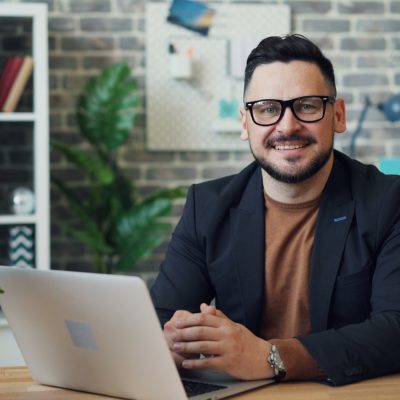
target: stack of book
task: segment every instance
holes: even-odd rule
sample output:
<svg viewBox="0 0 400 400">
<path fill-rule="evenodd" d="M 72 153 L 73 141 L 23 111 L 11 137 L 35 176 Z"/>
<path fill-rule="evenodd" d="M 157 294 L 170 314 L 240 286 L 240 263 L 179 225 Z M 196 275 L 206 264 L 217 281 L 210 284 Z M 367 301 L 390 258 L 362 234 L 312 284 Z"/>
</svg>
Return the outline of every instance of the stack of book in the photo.
<svg viewBox="0 0 400 400">
<path fill-rule="evenodd" d="M 12 56 L 6 59 L 4 66 L 0 74 L 0 112 L 14 112 L 16 108 L 27 83 L 32 73 L 33 67 L 33 60 L 31 56 L 20 56 Z"/>
</svg>

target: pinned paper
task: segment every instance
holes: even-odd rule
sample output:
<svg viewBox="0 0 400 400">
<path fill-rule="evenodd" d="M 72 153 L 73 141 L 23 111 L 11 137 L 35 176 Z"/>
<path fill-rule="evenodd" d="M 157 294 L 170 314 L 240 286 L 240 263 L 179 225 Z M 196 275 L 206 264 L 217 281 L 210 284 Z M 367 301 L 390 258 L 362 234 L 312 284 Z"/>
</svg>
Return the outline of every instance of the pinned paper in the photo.
<svg viewBox="0 0 400 400">
<path fill-rule="evenodd" d="M 228 100 L 224 98 L 221 98 L 219 102 L 219 118 L 224 119 L 230 118 L 237 119 L 237 118 L 239 114 L 239 103 L 237 99 Z"/>
<path fill-rule="evenodd" d="M 166 20 L 171 23 L 196 32 L 206 36 L 213 22 L 215 11 L 203 3 L 195 0 L 173 0 L 169 10 L 169 14 Z"/>
<path fill-rule="evenodd" d="M 246 65 L 247 58 L 251 51 L 256 47 L 260 40 L 254 37 L 252 38 L 234 38 L 230 40 L 229 45 L 229 75 L 234 78 L 238 78 L 240 79 L 244 77 L 244 73 Z"/>
<path fill-rule="evenodd" d="M 193 48 L 191 47 L 187 48 L 184 52 L 178 50 L 174 44 L 170 43 L 168 48 L 169 52 L 169 68 L 171 77 L 178 79 L 190 79 L 192 76 L 192 64 Z"/>
</svg>

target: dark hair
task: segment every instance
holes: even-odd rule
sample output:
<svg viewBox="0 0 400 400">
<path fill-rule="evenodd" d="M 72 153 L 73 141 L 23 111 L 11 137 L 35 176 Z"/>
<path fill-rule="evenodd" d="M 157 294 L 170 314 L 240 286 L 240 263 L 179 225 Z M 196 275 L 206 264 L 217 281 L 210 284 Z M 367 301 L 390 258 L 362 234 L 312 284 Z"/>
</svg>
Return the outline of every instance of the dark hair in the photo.
<svg viewBox="0 0 400 400">
<path fill-rule="evenodd" d="M 333 95 L 336 95 L 336 90 L 334 70 L 331 62 L 323 54 L 319 48 L 312 41 L 301 35 L 297 34 L 292 34 L 283 37 L 275 36 L 268 37 L 262 40 L 252 51 L 248 57 L 245 71 L 244 92 L 245 92 L 255 70 L 259 65 L 272 63 L 277 61 L 287 63 L 294 60 L 309 62 L 317 65 L 325 78 L 334 91 Z"/>
</svg>

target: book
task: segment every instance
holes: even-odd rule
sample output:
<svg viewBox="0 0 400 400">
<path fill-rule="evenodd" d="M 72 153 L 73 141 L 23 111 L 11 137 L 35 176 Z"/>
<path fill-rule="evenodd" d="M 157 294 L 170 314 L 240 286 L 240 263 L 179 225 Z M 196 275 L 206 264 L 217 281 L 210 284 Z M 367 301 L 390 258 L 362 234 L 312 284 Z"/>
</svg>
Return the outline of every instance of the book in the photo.
<svg viewBox="0 0 400 400">
<path fill-rule="evenodd" d="M 14 80 L 13 84 L 5 101 L 1 111 L 6 112 L 11 112 L 15 111 L 17 105 L 25 88 L 26 84 L 32 73 L 33 67 L 33 58 L 30 56 L 24 56 L 22 64 L 18 71 L 17 75 Z"/>
<path fill-rule="evenodd" d="M 23 62 L 24 58 L 21 56 L 14 56 L 7 58 L 0 76 L 0 110 L 2 109 L 17 75 L 18 72 Z"/>
</svg>

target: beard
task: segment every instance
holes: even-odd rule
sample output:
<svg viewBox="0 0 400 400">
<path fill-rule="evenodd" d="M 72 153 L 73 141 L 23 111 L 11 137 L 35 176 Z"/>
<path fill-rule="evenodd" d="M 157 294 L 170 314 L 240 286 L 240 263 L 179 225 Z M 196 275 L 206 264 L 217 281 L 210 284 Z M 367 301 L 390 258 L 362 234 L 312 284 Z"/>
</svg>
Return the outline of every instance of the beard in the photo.
<svg viewBox="0 0 400 400">
<path fill-rule="evenodd" d="M 306 166 L 302 168 L 296 167 L 297 156 L 287 159 L 287 161 L 293 164 L 292 172 L 285 170 L 263 158 L 256 155 L 254 152 L 250 142 L 250 149 L 255 159 L 260 166 L 266 173 L 279 182 L 293 184 L 302 182 L 314 176 L 329 160 L 333 150 L 333 140 L 329 149 L 323 152 L 317 153 L 314 157 L 310 159 Z M 307 145 L 316 143 L 315 139 L 311 137 L 301 137 L 297 135 L 289 137 L 281 137 L 272 141 L 273 140 L 267 140 L 265 147 L 269 147 L 272 148 L 272 142 L 276 144 L 280 141 L 290 142 L 290 140 L 307 139 Z"/>
</svg>

